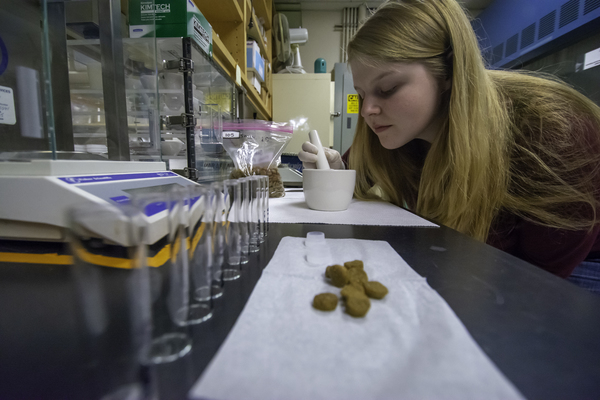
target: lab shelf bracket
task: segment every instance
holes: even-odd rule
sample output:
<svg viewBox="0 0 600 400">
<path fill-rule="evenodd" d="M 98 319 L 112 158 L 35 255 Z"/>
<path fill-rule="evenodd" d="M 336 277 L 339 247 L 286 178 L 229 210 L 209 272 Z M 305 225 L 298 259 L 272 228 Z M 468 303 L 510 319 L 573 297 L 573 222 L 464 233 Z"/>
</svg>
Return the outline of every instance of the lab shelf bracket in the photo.
<svg viewBox="0 0 600 400">
<path fill-rule="evenodd" d="M 193 114 L 183 113 L 181 115 L 161 116 L 161 124 L 168 129 L 175 127 L 183 127 L 181 128 L 195 127 L 196 120 Z"/>
<path fill-rule="evenodd" d="M 182 57 L 178 60 L 167 60 L 163 61 L 163 68 L 167 70 L 173 70 L 177 69 L 179 72 L 188 73 L 194 73 L 194 61 L 189 58 Z"/>
</svg>

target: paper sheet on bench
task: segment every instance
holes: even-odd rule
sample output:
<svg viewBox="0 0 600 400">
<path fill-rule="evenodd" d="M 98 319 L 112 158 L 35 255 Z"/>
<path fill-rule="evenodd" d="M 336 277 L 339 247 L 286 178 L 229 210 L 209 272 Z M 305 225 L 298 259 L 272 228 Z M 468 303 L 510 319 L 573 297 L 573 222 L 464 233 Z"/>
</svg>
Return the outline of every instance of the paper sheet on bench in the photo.
<svg viewBox="0 0 600 400">
<path fill-rule="evenodd" d="M 333 313 L 317 311 L 311 305 L 314 295 L 324 292 L 339 293 L 339 289 L 328 284 L 324 277 L 325 266 L 311 267 L 305 260 L 304 238 L 284 237 L 228 337 L 190 393 L 192 399 L 346 399 L 487 399 L 523 399 L 521 395 L 482 351 L 447 304 L 386 242 L 349 239 L 326 239 L 330 254 L 326 264 L 362 259 L 370 279 L 385 283 L 390 293 L 382 300 L 372 300 L 370 310 L 365 318 L 354 318 L 344 313 L 342 302 Z"/>
<path fill-rule="evenodd" d="M 275 223 L 313 223 L 355 225 L 413 226 L 430 227 L 437 227 L 439 226 L 393 204 L 380 201 L 361 201 L 353 199 L 347 210 L 338 212 L 330 212 L 318 211 L 309 209 L 304 200 L 304 194 L 300 191 L 286 191 L 285 197 L 269 199 L 269 221 Z"/>
</svg>

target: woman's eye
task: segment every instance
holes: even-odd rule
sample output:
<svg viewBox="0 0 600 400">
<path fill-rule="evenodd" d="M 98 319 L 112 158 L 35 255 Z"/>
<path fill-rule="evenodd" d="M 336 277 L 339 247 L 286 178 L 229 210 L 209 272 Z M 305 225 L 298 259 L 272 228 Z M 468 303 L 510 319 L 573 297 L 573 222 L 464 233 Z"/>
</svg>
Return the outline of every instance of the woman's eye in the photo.
<svg viewBox="0 0 600 400">
<path fill-rule="evenodd" d="M 392 95 L 396 90 L 397 88 L 397 86 L 395 86 L 391 88 L 386 90 L 381 90 L 380 93 L 384 97 Z"/>
</svg>

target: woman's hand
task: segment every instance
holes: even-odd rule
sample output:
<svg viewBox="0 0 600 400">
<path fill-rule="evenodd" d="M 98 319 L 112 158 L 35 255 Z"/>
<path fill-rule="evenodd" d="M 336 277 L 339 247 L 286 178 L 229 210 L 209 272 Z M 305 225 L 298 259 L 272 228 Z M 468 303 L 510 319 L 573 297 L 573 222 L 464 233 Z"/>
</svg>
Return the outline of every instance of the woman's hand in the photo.
<svg viewBox="0 0 600 400">
<path fill-rule="evenodd" d="M 316 169 L 317 155 L 317 147 L 308 141 L 303 143 L 302 150 L 298 153 L 298 157 L 303 163 L 303 168 Z M 345 166 L 342 160 L 340 153 L 332 149 L 324 147 L 323 149 L 327 160 L 331 169 L 345 169 Z"/>
</svg>

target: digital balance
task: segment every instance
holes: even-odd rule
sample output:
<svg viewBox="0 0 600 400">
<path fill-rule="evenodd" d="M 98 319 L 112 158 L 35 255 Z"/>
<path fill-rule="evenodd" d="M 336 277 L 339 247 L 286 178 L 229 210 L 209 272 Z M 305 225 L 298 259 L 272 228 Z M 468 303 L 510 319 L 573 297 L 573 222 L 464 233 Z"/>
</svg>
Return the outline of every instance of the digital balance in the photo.
<svg viewBox="0 0 600 400">
<path fill-rule="evenodd" d="M 129 202 L 132 196 L 138 193 L 165 192 L 174 186 L 186 187 L 196 183 L 171 171 L 167 171 L 164 162 L 101 161 L 81 160 L 30 160 L 21 162 L 9 161 L 0 163 L 0 238 L 13 240 L 66 241 L 67 211 L 70 207 L 86 203 L 122 204 Z M 166 217 L 165 207 L 144 210 L 150 225 L 151 241 L 158 239 L 163 233 L 151 228 L 153 224 Z"/>
</svg>

